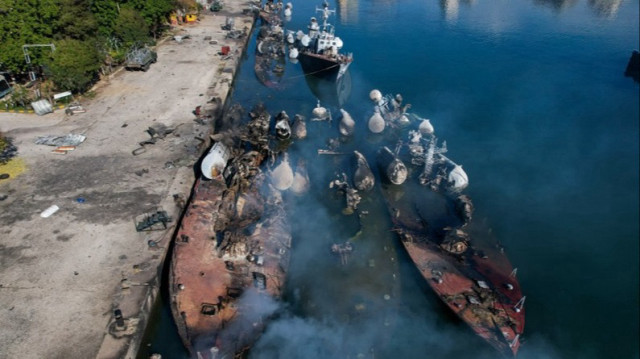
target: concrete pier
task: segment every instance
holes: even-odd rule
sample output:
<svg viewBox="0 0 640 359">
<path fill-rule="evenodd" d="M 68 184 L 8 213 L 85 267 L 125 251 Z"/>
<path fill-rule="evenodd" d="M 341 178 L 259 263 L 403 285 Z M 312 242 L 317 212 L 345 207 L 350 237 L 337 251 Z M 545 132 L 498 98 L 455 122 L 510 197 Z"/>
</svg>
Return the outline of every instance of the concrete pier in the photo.
<svg viewBox="0 0 640 359">
<path fill-rule="evenodd" d="M 194 164 L 206 148 L 203 143 L 212 128 L 211 120 L 197 120 L 193 112 L 199 106 L 203 109 L 223 106 L 231 90 L 235 73 L 253 27 L 253 19 L 246 1 L 227 1 L 220 13 L 205 12 L 197 23 L 180 25 L 173 32 L 180 41 L 170 35 L 157 45 L 158 61 L 147 71 L 119 71 L 100 82 L 94 90 L 95 97 L 80 103 L 87 112 L 69 115 L 61 109 L 47 115 L 0 113 L 0 131 L 12 138 L 25 170 L 0 181 L 0 230 L 0 358 L 135 358 L 153 305 L 159 292 L 161 270 L 184 202 L 188 200 L 194 180 Z M 39 136 L 78 134 L 86 136 L 86 140 L 65 154 L 52 152 L 56 147 L 33 143 Z M 170 218 L 166 229 L 156 224 L 151 231 L 138 231 L 135 225 L 157 211 L 165 211 Z M 227 38 L 227 31 L 222 29 L 228 15 L 234 18 L 234 29 L 244 31 L 245 36 L 239 39 Z M 40 214 L 53 204 L 60 208 L 45 219 Z M 229 46 L 230 52 L 223 55 L 222 46 Z M 139 144 L 154 137 L 155 143 Z"/>
</svg>

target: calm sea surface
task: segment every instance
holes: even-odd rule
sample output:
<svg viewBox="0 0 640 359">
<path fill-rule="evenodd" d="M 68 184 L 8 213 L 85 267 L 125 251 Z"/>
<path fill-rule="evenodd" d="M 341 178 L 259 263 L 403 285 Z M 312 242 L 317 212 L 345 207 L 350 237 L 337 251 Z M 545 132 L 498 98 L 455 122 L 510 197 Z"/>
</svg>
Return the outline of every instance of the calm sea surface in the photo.
<svg viewBox="0 0 640 359">
<path fill-rule="evenodd" d="M 340 151 L 362 150 L 369 159 L 377 145 L 365 128 L 372 109 L 368 94 L 374 88 L 390 94 L 401 93 L 413 112 L 430 119 L 439 138 L 447 141 L 449 157 L 464 167 L 471 181 L 465 192 L 474 200 L 476 218 L 482 218 L 505 247 L 526 296 L 526 326 L 519 358 L 639 358 L 639 85 L 623 73 L 632 50 L 639 48 L 639 2 L 635 0 L 426 0 L 380 1 L 344 0 L 330 5 L 338 10 L 332 21 L 345 44 L 343 51 L 353 52 L 355 58 L 340 92 L 340 103 L 331 102 L 330 91 L 305 78 L 299 64 L 287 63 L 282 90 L 263 87 L 254 74 L 255 33 L 237 78 L 232 101 L 248 106 L 262 100 L 273 115 L 281 110 L 310 117 L 319 97 L 338 120 L 340 105 L 358 122 L 356 137 L 342 144 Z M 313 186 L 306 198 L 289 198 L 294 234 L 294 249 L 283 312 L 253 348 L 250 358 L 495 358 L 498 354 L 455 317 L 425 285 L 390 232 L 386 211 L 376 191 L 365 195 L 359 208 L 370 213 L 362 219 L 342 214 L 343 199 L 327 186 L 337 173 L 349 170 L 350 156 L 317 156 L 316 149 L 327 148 L 326 139 L 339 136 L 335 123 L 308 122 L 309 138 L 288 148 L 292 159 L 306 158 Z M 165 305 L 146 343 L 148 350 L 169 358 L 188 358 Z M 318 2 L 293 2 L 293 18 L 285 27 L 290 30 L 304 29 Z M 329 252 L 330 244 L 351 241 L 355 249 L 346 266 Z"/>
</svg>

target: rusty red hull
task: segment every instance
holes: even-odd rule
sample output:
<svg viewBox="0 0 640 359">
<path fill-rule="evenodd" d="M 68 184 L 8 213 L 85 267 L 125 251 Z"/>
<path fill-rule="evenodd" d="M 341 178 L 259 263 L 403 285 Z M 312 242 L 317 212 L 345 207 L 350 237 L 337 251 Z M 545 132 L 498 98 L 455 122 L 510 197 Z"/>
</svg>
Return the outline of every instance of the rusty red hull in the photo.
<svg viewBox="0 0 640 359">
<path fill-rule="evenodd" d="M 516 355 L 520 346 L 520 337 L 523 333 L 525 318 L 524 301 L 519 283 L 516 278 L 516 273 L 498 242 L 489 238 L 489 231 L 473 220 L 466 222 L 456 215 L 456 204 L 454 200 L 443 194 L 432 192 L 428 188 L 417 185 L 412 190 L 390 184 L 383 184 L 382 189 L 391 212 L 394 228 L 407 252 L 425 280 L 447 306 L 472 328 L 476 333 L 506 357 L 512 357 Z M 468 248 L 462 248 L 460 253 L 443 245 L 443 239 L 448 228 L 463 228 L 468 235 Z"/>
<path fill-rule="evenodd" d="M 220 175 L 210 180 L 198 179 L 176 236 L 169 277 L 169 287 L 172 313 L 182 340 L 194 357 L 232 358 L 247 349 L 261 333 L 267 320 L 277 307 L 275 302 L 281 295 L 288 267 L 291 238 L 286 216 L 277 195 L 267 197 L 260 194 L 260 185 L 263 181 L 261 174 L 255 177 L 231 180 L 232 185 L 228 188 L 227 181 Z"/>
</svg>

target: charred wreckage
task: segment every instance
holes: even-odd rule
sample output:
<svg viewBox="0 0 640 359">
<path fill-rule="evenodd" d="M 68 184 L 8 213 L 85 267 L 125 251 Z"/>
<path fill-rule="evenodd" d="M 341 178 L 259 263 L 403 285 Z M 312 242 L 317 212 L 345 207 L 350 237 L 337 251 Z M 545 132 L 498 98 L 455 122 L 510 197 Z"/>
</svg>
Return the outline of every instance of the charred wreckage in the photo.
<svg viewBox="0 0 640 359">
<path fill-rule="evenodd" d="M 169 276 L 171 305 L 173 316 L 184 344 L 195 357 L 232 357 L 247 350 L 264 327 L 265 322 L 272 313 L 272 303 L 281 296 L 289 262 L 291 239 L 290 229 L 280 194 L 269 182 L 269 176 L 260 167 L 269 156 L 276 156 L 269 148 L 269 132 L 270 116 L 263 107 L 257 106 L 250 114 L 250 122 L 241 126 L 242 110 L 235 106 L 225 115 L 226 127 L 211 138 L 217 140 L 202 161 L 202 176 L 196 180 L 192 195 L 175 237 Z"/>
</svg>

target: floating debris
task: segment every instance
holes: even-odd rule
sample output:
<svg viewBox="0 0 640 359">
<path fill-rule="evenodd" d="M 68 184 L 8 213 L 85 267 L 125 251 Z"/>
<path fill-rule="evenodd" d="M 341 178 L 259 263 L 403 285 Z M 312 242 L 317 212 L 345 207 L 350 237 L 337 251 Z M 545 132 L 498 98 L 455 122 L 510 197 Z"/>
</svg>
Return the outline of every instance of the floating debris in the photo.
<svg viewBox="0 0 640 359">
<path fill-rule="evenodd" d="M 358 190 L 351 186 L 345 173 L 340 173 L 342 174 L 337 174 L 337 178 L 329 183 L 329 188 L 335 188 L 341 192 L 345 195 L 346 207 L 342 212 L 346 215 L 350 215 L 354 213 L 357 209 L 357 207 L 361 200 Z"/>
<path fill-rule="evenodd" d="M 336 243 L 332 244 L 331 248 L 331 252 L 339 255 L 341 260 L 341 264 L 343 265 L 347 265 L 349 256 L 353 250 L 352 244 L 348 241 L 340 244 Z"/>
</svg>

